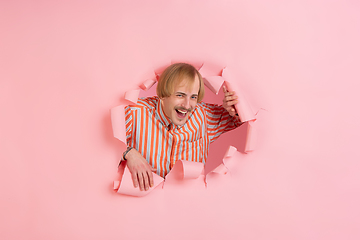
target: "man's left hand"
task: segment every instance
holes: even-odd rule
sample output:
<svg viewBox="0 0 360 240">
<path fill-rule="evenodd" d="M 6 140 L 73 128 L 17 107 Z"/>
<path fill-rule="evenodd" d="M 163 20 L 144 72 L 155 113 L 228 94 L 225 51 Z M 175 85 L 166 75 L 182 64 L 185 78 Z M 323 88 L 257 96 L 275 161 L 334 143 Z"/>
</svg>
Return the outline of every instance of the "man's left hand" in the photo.
<svg viewBox="0 0 360 240">
<path fill-rule="evenodd" d="M 231 92 L 227 91 L 226 87 L 224 86 L 223 85 L 224 96 L 223 103 L 223 107 L 228 111 L 231 116 L 235 116 L 237 113 L 235 108 L 235 104 L 239 103 L 238 102 L 237 98 L 238 98 L 235 92 L 233 91 Z"/>
</svg>

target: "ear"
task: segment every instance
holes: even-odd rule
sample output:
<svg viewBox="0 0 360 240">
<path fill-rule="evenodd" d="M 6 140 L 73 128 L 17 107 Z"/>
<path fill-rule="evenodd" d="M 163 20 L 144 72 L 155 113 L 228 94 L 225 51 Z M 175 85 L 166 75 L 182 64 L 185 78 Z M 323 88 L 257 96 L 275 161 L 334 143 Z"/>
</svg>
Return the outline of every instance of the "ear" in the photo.
<svg viewBox="0 0 360 240">
<path fill-rule="evenodd" d="M 160 104 L 163 109 L 164 107 L 164 103 L 163 98 L 160 98 Z"/>
</svg>

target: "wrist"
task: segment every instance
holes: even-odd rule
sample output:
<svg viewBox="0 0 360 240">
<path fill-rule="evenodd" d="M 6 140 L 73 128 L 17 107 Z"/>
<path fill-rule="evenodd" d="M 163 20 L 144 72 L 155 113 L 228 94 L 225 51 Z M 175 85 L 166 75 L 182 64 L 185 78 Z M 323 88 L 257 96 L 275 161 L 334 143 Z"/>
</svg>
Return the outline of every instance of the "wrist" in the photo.
<svg viewBox="0 0 360 240">
<path fill-rule="evenodd" d="M 126 155 L 134 148 L 132 147 L 128 147 L 123 153 L 123 160 L 127 160 L 126 157 Z"/>
</svg>

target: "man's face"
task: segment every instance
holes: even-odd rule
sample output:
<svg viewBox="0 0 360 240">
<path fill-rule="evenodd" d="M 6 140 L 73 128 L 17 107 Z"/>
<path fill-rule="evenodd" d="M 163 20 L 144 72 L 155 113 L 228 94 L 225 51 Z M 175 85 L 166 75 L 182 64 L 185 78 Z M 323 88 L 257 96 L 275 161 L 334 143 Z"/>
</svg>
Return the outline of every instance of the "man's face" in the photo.
<svg viewBox="0 0 360 240">
<path fill-rule="evenodd" d="M 164 110 L 165 115 L 171 120 L 173 124 L 178 125 L 184 125 L 193 109 L 194 109 L 197 103 L 198 94 L 199 90 L 199 80 L 197 75 L 195 81 L 191 83 L 185 80 L 180 81 L 178 85 L 174 87 L 174 92 L 171 96 L 162 98 L 161 104 Z"/>
</svg>

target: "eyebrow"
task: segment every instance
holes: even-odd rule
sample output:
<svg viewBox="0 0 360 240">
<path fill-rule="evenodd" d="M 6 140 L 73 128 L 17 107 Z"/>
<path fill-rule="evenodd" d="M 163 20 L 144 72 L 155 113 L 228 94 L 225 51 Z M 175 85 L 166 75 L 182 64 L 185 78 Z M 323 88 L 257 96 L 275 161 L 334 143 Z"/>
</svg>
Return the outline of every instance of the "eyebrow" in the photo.
<svg viewBox="0 0 360 240">
<path fill-rule="evenodd" d="M 177 92 L 174 94 L 179 94 L 187 96 L 187 94 L 182 92 Z M 198 94 L 193 94 L 190 96 L 198 96 Z"/>
</svg>

